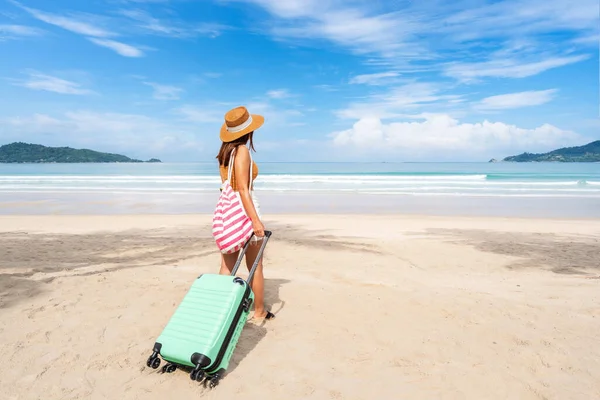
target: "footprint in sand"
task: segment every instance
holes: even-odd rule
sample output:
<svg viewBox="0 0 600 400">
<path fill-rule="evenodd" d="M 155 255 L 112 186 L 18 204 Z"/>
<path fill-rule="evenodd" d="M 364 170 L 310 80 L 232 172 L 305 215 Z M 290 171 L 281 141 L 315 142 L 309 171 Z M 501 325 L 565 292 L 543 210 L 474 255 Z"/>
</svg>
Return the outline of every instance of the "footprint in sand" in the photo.
<svg viewBox="0 0 600 400">
<path fill-rule="evenodd" d="M 30 310 L 29 311 L 28 315 L 27 315 L 29 319 L 33 319 L 38 313 L 45 311 L 45 306 L 39 306 L 41 307 L 37 307 Z"/>
</svg>

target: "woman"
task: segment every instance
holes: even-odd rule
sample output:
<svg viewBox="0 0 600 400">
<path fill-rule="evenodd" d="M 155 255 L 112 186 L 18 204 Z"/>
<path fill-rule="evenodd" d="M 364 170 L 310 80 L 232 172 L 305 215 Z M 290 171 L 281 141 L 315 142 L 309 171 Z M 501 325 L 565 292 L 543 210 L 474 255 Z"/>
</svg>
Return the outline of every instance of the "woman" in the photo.
<svg viewBox="0 0 600 400">
<path fill-rule="evenodd" d="M 246 213 L 252 221 L 254 234 L 252 241 L 245 254 L 247 268 L 250 270 L 257 256 L 260 248 L 259 244 L 264 236 L 264 226 L 261 220 L 260 209 L 253 190 L 253 183 L 258 174 L 258 168 L 251 158 L 250 151 L 247 146 L 249 141 L 250 147 L 254 152 L 253 139 L 254 131 L 264 124 L 264 117 L 256 114 L 249 114 L 245 107 L 237 107 L 225 113 L 225 122 L 222 126 L 220 133 L 222 144 L 217 156 L 222 183 L 227 179 L 229 162 L 232 154 L 235 150 L 235 155 L 230 185 L 235 192 L 239 194 L 240 199 Z M 264 282 L 262 256 L 255 271 L 251 286 L 255 296 L 254 302 L 255 308 L 253 319 L 274 319 L 274 314 L 264 308 Z M 230 274 L 239 255 L 239 251 L 234 253 L 221 255 L 221 263 L 220 274 Z M 252 170 L 252 178 L 249 177 Z"/>
</svg>

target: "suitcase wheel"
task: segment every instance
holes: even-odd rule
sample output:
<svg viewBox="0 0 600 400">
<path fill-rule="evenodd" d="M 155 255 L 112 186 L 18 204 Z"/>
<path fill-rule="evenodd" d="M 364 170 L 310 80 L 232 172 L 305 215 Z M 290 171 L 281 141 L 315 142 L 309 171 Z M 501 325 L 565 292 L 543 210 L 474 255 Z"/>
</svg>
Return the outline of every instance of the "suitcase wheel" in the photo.
<svg viewBox="0 0 600 400">
<path fill-rule="evenodd" d="M 157 369 L 160 366 L 161 360 L 154 354 L 150 356 L 147 361 L 147 366 L 153 368 L 153 369 Z"/>
<path fill-rule="evenodd" d="M 224 373 L 223 369 L 220 369 L 208 379 L 208 385 L 210 389 L 211 389 L 217 386 L 219 383 L 222 377 L 223 371 Z"/>
<path fill-rule="evenodd" d="M 174 372 L 177 368 L 177 365 L 172 363 L 167 363 L 169 364 L 164 365 L 162 369 L 162 372 L 165 373 L 170 373 Z"/>
<path fill-rule="evenodd" d="M 203 380 L 205 375 L 204 371 L 194 369 L 190 374 L 190 379 L 195 381 L 199 381 L 199 382 Z"/>
<path fill-rule="evenodd" d="M 220 378 L 220 377 L 218 374 L 211 377 L 208 384 L 211 389 L 217 386 L 219 382 Z"/>
</svg>

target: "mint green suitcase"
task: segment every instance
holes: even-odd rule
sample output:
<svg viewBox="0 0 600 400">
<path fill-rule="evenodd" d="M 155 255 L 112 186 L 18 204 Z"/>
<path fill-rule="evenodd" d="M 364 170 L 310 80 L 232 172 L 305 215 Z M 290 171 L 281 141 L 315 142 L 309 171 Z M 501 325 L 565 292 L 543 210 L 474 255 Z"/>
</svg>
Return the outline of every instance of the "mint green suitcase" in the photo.
<svg viewBox="0 0 600 400">
<path fill-rule="evenodd" d="M 147 366 L 157 370 L 161 362 L 159 355 L 168 363 L 162 367 L 162 372 L 171 373 L 179 367 L 191 367 L 190 379 L 208 384 L 211 388 L 216 386 L 227 370 L 229 363 L 247 319 L 254 296 L 250 286 L 254 273 L 271 233 L 266 230 L 258 255 L 251 269 L 247 281 L 235 275 L 253 236 L 248 241 L 240 253 L 231 275 L 209 274 L 202 274 L 195 280 L 154 344 L 153 352 L 147 360 Z"/>
</svg>

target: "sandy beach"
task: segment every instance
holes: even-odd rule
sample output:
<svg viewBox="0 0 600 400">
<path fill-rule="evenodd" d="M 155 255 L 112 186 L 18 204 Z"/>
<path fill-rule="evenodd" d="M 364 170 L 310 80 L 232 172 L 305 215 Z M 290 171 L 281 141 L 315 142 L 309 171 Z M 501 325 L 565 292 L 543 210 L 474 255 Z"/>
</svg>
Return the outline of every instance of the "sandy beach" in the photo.
<svg viewBox="0 0 600 400">
<path fill-rule="evenodd" d="M 155 339 L 196 276 L 218 271 L 219 256 L 210 234 L 210 215 L 31 216 L 0 216 L 0 348 L 3 355 L 0 374 L 4 399 L 162 399 L 166 398 L 251 399 L 600 399 L 600 220 L 585 220 L 401 215 L 283 215 L 267 216 L 264 225 L 274 233 L 265 253 L 266 301 L 278 317 L 263 324 L 247 322 L 227 376 L 211 391 L 192 381 L 184 370 L 164 375 L 145 366 Z"/>
</svg>

